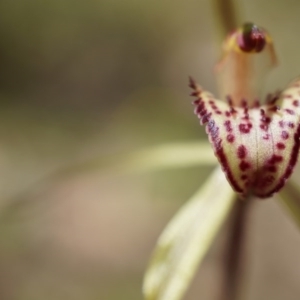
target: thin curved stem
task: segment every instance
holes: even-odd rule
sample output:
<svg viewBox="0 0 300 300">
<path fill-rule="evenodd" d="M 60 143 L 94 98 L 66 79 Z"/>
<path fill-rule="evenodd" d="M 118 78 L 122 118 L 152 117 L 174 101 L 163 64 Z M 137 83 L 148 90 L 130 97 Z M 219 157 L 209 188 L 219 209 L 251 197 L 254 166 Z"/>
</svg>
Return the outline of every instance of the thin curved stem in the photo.
<svg viewBox="0 0 300 300">
<path fill-rule="evenodd" d="M 239 26 L 241 21 L 239 15 L 239 11 L 235 2 L 237 2 L 234 0 L 215 0 L 213 1 L 214 5 L 214 11 L 216 12 L 219 28 L 220 33 L 221 31 L 221 39 L 223 40 L 226 35 L 235 29 Z"/>
<path fill-rule="evenodd" d="M 241 200 L 237 202 L 232 214 L 232 221 L 229 225 L 229 235 L 225 251 L 224 277 L 223 286 L 221 290 L 222 294 L 221 299 L 224 300 L 236 300 L 240 299 L 240 289 L 243 275 L 244 271 L 245 251 L 245 247 L 246 235 L 249 211 L 249 207 L 251 206 L 251 199 L 248 199 L 244 201 Z"/>
</svg>

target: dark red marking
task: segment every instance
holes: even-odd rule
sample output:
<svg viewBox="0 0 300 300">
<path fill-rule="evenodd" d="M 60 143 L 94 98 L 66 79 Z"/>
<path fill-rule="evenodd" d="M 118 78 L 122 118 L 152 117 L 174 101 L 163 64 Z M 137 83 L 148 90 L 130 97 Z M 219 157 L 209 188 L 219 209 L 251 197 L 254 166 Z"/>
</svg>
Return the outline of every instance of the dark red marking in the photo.
<svg viewBox="0 0 300 300">
<path fill-rule="evenodd" d="M 227 101 L 229 106 L 233 106 L 233 101 L 230 95 L 227 95 L 226 98 Z"/>
<path fill-rule="evenodd" d="M 243 180 L 247 180 L 248 178 L 248 176 L 244 174 L 242 175 L 241 176 L 242 181 Z"/>
<path fill-rule="evenodd" d="M 272 164 L 276 164 L 281 162 L 283 161 L 283 157 L 279 155 L 273 154 L 272 156 L 268 161 L 268 163 L 272 165 Z"/>
<path fill-rule="evenodd" d="M 293 110 L 289 109 L 285 109 L 286 112 L 291 115 L 294 115 L 295 113 Z"/>
<path fill-rule="evenodd" d="M 217 112 L 215 113 L 221 115 L 223 113 L 219 110 L 214 111 Z"/>
<path fill-rule="evenodd" d="M 299 149 L 300 145 L 300 125 L 298 125 L 297 130 L 294 135 L 294 144 L 287 167 L 284 173 L 280 179 L 278 184 L 267 194 L 262 196 L 267 197 L 268 197 L 274 193 L 279 191 L 284 185 L 286 181 L 290 176 L 291 175 L 298 158 Z"/>
<path fill-rule="evenodd" d="M 245 171 L 250 168 L 251 168 L 251 166 L 248 162 L 244 161 L 241 161 L 240 165 L 239 163 L 239 167 L 241 171 Z"/>
<path fill-rule="evenodd" d="M 282 143 L 280 142 L 276 144 L 276 147 L 280 150 L 281 150 L 285 149 L 285 145 Z"/>
<path fill-rule="evenodd" d="M 268 108 L 268 111 L 273 112 L 277 112 L 279 109 L 279 107 L 275 105 L 271 106 Z"/>
<path fill-rule="evenodd" d="M 259 108 L 260 107 L 260 103 L 259 100 L 255 100 L 253 105 L 255 109 L 256 108 Z"/>
<path fill-rule="evenodd" d="M 207 114 L 203 115 L 201 120 L 202 124 L 204 124 L 208 122 L 209 121 L 212 114 L 213 113 L 205 113 Z"/>
<path fill-rule="evenodd" d="M 198 99 L 194 101 L 193 100 L 192 104 L 197 105 L 200 103 L 201 99 Z"/>
<path fill-rule="evenodd" d="M 237 154 L 239 159 L 244 159 L 247 155 L 247 150 L 245 146 L 244 145 L 240 145 L 237 150 Z"/>
<path fill-rule="evenodd" d="M 284 128 L 285 124 L 284 121 L 280 120 L 282 121 L 279 121 L 279 126 L 282 128 Z"/>
<path fill-rule="evenodd" d="M 228 180 L 231 184 L 233 188 L 236 192 L 241 193 L 243 192 L 242 188 L 239 186 L 232 173 L 228 163 L 227 158 L 224 152 L 221 139 L 219 137 L 219 129 L 215 124 L 215 123 L 212 119 L 207 125 L 207 130 L 211 138 L 212 143 L 214 147 L 216 156 L 217 156 L 222 166 L 222 168 L 226 175 Z"/>
<path fill-rule="evenodd" d="M 282 138 L 286 140 L 287 139 L 289 138 L 289 135 L 287 131 L 282 131 L 281 136 Z"/>
<path fill-rule="evenodd" d="M 229 143 L 233 143 L 235 139 L 234 135 L 230 134 L 228 134 L 226 138 Z"/>
<path fill-rule="evenodd" d="M 230 112 L 231 114 L 236 113 L 238 112 L 232 107 L 230 107 Z"/>
<path fill-rule="evenodd" d="M 230 117 L 231 115 L 229 111 L 225 111 L 225 113 L 226 117 Z"/>
<path fill-rule="evenodd" d="M 268 140 L 270 136 L 268 133 L 264 135 L 263 138 L 264 140 Z"/>
<path fill-rule="evenodd" d="M 299 106 L 299 101 L 298 100 L 294 100 L 293 103 L 294 106 L 297 107 Z"/>
<path fill-rule="evenodd" d="M 295 127 L 294 123 L 290 122 L 288 122 L 288 127 L 293 128 Z"/>
<path fill-rule="evenodd" d="M 193 91 L 195 92 L 190 93 L 190 96 L 198 96 L 200 93 L 197 91 Z"/>
<path fill-rule="evenodd" d="M 273 166 L 268 166 L 267 169 L 269 172 L 276 172 L 277 170 L 276 166 L 272 165 Z"/>
<path fill-rule="evenodd" d="M 264 124 L 260 124 L 260 128 L 265 131 L 267 131 L 268 127 L 268 125 Z"/>
<path fill-rule="evenodd" d="M 249 133 L 252 127 L 252 124 L 249 123 L 245 124 L 241 123 L 243 124 L 239 124 L 239 131 L 244 134 Z"/>
<path fill-rule="evenodd" d="M 266 188 L 264 187 L 273 183 L 275 179 L 274 176 L 270 175 L 266 175 L 268 176 L 262 178 L 259 185 L 263 188 Z"/>
<path fill-rule="evenodd" d="M 227 132 L 232 132 L 231 121 L 230 120 L 226 120 L 224 123 L 225 128 Z"/>
<path fill-rule="evenodd" d="M 242 99 L 241 102 L 242 107 L 247 108 L 248 104 L 247 106 L 247 101 L 244 99 Z"/>
<path fill-rule="evenodd" d="M 203 116 L 207 114 L 207 110 L 203 105 L 203 107 L 202 109 L 200 104 L 199 106 L 198 109 L 199 107 L 199 112 L 197 112 L 201 115 L 199 116 Z"/>
</svg>

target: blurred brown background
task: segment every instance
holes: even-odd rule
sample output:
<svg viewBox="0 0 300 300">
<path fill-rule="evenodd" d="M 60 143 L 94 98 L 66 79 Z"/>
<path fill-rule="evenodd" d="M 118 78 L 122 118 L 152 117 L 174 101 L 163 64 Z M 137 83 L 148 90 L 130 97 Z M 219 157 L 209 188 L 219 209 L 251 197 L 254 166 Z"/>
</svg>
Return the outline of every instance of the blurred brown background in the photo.
<svg viewBox="0 0 300 300">
<path fill-rule="evenodd" d="M 72 169 L 62 174 L 56 171 L 82 161 L 104 159 L 108 155 L 127 152 L 163 142 L 183 142 L 204 138 L 204 130 L 199 126 L 188 97 L 187 76 L 192 75 L 206 88 L 217 93 L 212 69 L 220 53 L 220 43 L 218 39 L 216 15 L 211 1 L 197 0 L 182 1 L 94 0 L 81 1 L 57 0 L 1 0 L 0 5 L 0 187 L 0 300 L 87 300 L 142 299 L 141 289 L 143 273 L 158 235 L 174 212 L 191 196 L 210 171 L 207 167 L 164 171 L 134 176 L 114 175 L 96 167 L 91 169 Z M 298 231 L 274 200 L 256 202 L 251 218 L 248 251 L 248 282 L 245 286 L 245 299 L 300 300 L 300 237 Z M 268 29 L 273 36 L 280 62 L 279 66 L 271 75 L 267 84 L 268 89 L 279 89 L 300 73 L 299 52 L 300 0 L 255 1 L 242 2 L 246 20 L 254 21 Z M 213 299 L 217 295 L 222 257 L 221 246 L 226 236 L 221 234 L 202 266 L 186 299 Z"/>
</svg>

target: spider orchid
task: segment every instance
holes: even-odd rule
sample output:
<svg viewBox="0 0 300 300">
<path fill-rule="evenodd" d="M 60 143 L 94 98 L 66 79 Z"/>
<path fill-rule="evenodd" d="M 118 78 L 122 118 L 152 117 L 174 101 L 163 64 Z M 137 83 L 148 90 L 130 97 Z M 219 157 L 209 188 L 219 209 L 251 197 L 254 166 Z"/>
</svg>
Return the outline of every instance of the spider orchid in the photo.
<svg viewBox="0 0 300 300">
<path fill-rule="evenodd" d="M 194 102 L 196 114 L 200 120 L 200 124 L 204 125 L 214 152 L 220 164 L 192 199 L 185 204 L 169 223 L 161 235 L 145 275 L 143 291 L 146 300 L 178 300 L 182 298 L 198 266 L 235 203 L 241 199 L 247 201 L 251 198 L 267 198 L 280 191 L 292 173 L 298 157 L 300 130 L 300 79 L 295 80 L 281 93 L 268 94 L 263 101 L 260 97 L 264 78 L 269 70 L 276 65 L 276 56 L 270 35 L 263 29 L 251 23 L 247 23 L 229 35 L 223 44 L 223 56 L 215 68 L 220 87 L 221 100 L 217 100 L 212 94 L 206 91 L 190 79 L 190 86 L 193 90 L 191 95 L 197 97 Z M 299 209 L 291 199 L 283 192 L 285 204 L 289 207 L 291 215 L 299 221 Z"/>
<path fill-rule="evenodd" d="M 266 31 L 252 24 L 245 24 L 242 28 L 231 34 L 225 42 L 225 56 L 217 67 L 221 76 L 232 79 L 227 81 L 223 91 L 228 103 L 217 100 L 209 93 L 203 90 L 191 79 L 190 86 L 195 91 L 191 94 L 198 98 L 194 103 L 196 107 L 195 112 L 200 119 L 201 124 L 206 124 L 206 130 L 215 153 L 230 184 L 235 191 L 245 197 L 252 194 L 261 198 L 269 197 L 280 190 L 290 176 L 297 161 L 299 149 L 300 122 L 300 79 L 293 82 L 285 91 L 280 94 L 269 95 L 264 103 L 259 100 L 255 86 L 251 85 L 256 80 L 262 81 L 255 69 L 255 61 L 262 54 L 266 54 L 270 58 L 269 62 L 270 66 L 275 63 L 275 56 L 271 40 Z"/>
</svg>

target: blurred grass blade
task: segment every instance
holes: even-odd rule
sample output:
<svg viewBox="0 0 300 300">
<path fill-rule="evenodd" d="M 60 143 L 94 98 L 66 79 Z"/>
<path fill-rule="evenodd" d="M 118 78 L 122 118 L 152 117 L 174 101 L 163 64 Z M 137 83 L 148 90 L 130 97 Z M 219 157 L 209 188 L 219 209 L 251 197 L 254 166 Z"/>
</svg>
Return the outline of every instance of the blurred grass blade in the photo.
<svg viewBox="0 0 300 300">
<path fill-rule="evenodd" d="M 218 167 L 196 194 L 184 205 L 166 227 L 159 239 L 151 261 L 145 275 L 143 289 L 146 300 L 179 300 L 187 289 L 193 277 L 198 265 L 202 260 L 234 202 L 236 196 L 232 189 L 229 185 L 221 169 Z"/>
<path fill-rule="evenodd" d="M 291 180 L 287 181 L 287 182 L 284 188 L 278 193 L 278 197 L 280 201 L 286 209 L 291 218 L 295 221 L 299 228 L 300 228 L 300 188 L 299 184 L 294 183 L 291 178 Z"/>
<path fill-rule="evenodd" d="M 210 145 L 208 142 L 187 142 L 183 143 L 175 143 L 165 144 L 154 147 L 147 148 L 143 150 L 137 151 L 118 159 L 112 161 L 112 169 L 115 170 L 125 172 L 135 172 L 159 170 L 169 168 L 178 168 L 195 166 L 200 165 L 212 165 L 217 162 Z"/>
</svg>

